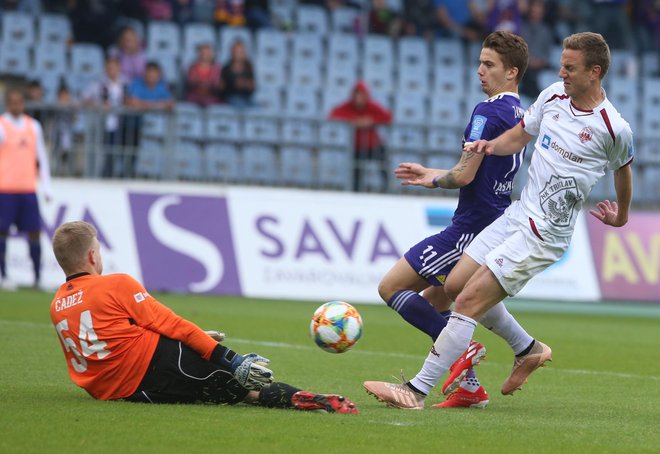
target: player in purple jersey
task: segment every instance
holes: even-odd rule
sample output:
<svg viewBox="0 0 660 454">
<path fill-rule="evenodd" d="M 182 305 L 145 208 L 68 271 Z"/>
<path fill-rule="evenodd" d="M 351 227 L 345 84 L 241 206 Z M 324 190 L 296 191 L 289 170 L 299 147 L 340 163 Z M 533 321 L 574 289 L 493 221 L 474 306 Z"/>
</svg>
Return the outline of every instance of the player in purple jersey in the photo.
<svg viewBox="0 0 660 454">
<path fill-rule="evenodd" d="M 396 176 L 403 180 L 402 184 L 419 185 L 431 188 L 460 189 L 459 202 L 450 226 L 441 232 L 425 239 L 411 248 L 384 277 L 379 286 L 380 297 L 408 322 L 435 340 L 446 325 L 451 303 L 443 288 L 446 277 L 458 261 L 464 249 L 480 231 L 500 216 L 510 204 L 514 176 L 522 164 L 524 150 L 516 154 L 504 157 L 479 155 L 475 153 L 462 153 L 459 161 L 451 170 L 429 169 L 414 163 L 402 163 L 395 171 Z M 478 71 L 483 91 L 490 97 L 475 107 L 464 133 L 463 142 L 495 138 L 518 123 L 524 114 L 518 95 L 518 84 L 525 72 L 528 60 L 527 43 L 518 36 L 505 32 L 494 32 L 484 40 Z M 485 407 L 489 398 L 471 368 L 459 372 L 462 376 L 453 378 L 461 385 L 440 407 Z M 475 366 L 483 357 L 486 351 L 481 344 L 474 342 L 466 353 L 468 361 Z"/>
</svg>

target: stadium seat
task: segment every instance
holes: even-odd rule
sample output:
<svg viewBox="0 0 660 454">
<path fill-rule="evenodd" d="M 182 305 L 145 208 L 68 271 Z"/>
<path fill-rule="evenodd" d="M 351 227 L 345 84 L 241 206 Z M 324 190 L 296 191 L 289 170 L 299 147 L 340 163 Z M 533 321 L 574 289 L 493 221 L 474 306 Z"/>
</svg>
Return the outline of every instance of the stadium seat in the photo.
<svg viewBox="0 0 660 454">
<path fill-rule="evenodd" d="M 26 47 L 19 47 L 3 45 L 0 48 L 0 74 L 6 74 L 18 76 L 25 76 L 29 74 L 30 68 L 29 49 Z"/>
<path fill-rule="evenodd" d="M 352 177 L 352 149 L 320 148 L 318 156 L 318 181 L 320 186 L 324 188 L 328 188 L 346 190 L 350 189 Z"/>
<path fill-rule="evenodd" d="M 283 184 L 307 187 L 311 187 L 317 179 L 313 159 L 313 149 L 306 147 L 294 147 L 286 146 L 281 148 L 280 153 L 280 170 L 281 180 Z"/>
<path fill-rule="evenodd" d="M 315 5 L 301 5 L 296 8 L 296 28 L 298 32 L 308 32 L 320 35 L 325 35 L 328 31 L 328 19 L 326 11 L 323 7 Z"/>
<path fill-rule="evenodd" d="M 285 107 L 285 114 L 290 117 L 306 118 L 306 119 L 318 117 L 320 111 L 318 103 L 317 95 L 315 90 L 305 90 L 291 85 L 287 93 Z"/>
<path fill-rule="evenodd" d="M 549 63 L 550 67 L 558 71 L 561 63 L 561 55 L 563 51 L 563 45 L 556 45 L 552 47 L 550 52 Z"/>
<path fill-rule="evenodd" d="M 561 81 L 558 74 L 558 71 L 553 69 L 544 70 L 539 72 L 537 79 L 538 86 L 541 91 L 553 84 Z"/>
<path fill-rule="evenodd" d="M 349 150 L 353 148 L 354 138 L 352 127 L 348 123 L 336 121 L 321 121 L 319 128 L 319 141 L 321 146 L 328 147 L 336 147 L 345 150 Z"/>
<path fill-rule="evenodd" d="M 329 36 L 327 59 L 332 64 L 339 65 L 352 68 L 357 69 L 359 61 L 358 48 L 358 43 L 356 35 L 343 33 L 334 33 Z"/>
<path fill-rule="evenodd" d="M 408 162 L 418 163 L 424 165 L 425 163 L 422 156 L 420 154 L 413 152 L 392 151 L 388 150 L 386 162 L 387 172 L 386 170 L 387 180 L 387 184 L 390 190 L 393 190 L 400 193 L 423 193 L 429 190 L 418 186 L 404 186 L 400 184 L 400 180 L 395 176 L 394 171 L 401 163 Z"/>
<path fill-rule="evenodd" d="M 428 74 L 429 70 L 429 51 L 427 42 L 422 37 L 411 37 L 409 36 L 400 38 L 398 44 L 398 54 L 397 65 L 400 70 L 405 68 L 406 70 Z"/>
<path fill-rule="evenodd" d="M 634 132 L 638 123 L 637 118 L 640 104 L 639 99 L 639 82 L 635 79 L 629 78 L 613 77 L 609 80 L 607 92 L 607 97 L 613 104 L 626 121 L 630 124 Z"/>
<path fill-rule="evenodd" d="M 284 32 L 272 29 L 262 29 L 257 30 L 256 39 L 256 53 L 255 60 L 274 63 L 279 62 L 283 63 L 289 61 L 289 56 L 287 36 Z"/>
<path fill-rule="evenodd" d="M 441 127 L 431 127 L 428 132 L 427 139 L 427 148 L 429 152 L 439 151 L 456 156 L 455 160 L 458 161 L 459 153 L 462 152 L 462 145 L 463 131 L 459 129 L 447 128 Z"/>
<path fill-rule="evenodd" d="M 46 103 L 55 103 L 57 99 L 57 92 L 60 87 L 62 81 L 67 79 L 63 79 L 61 73 L 39 72 L 36 78 L 39 80 L 43 90 L 43 101 Z M 70 87 L 70 91 L 72 91 Z"/>
<path fill-rule="evenodd" d="M 159 21 L 150 21 L 147 25 L 147 40 L 146 53 L 155 55 L 170 54 L 177 57 L 180 55 L 181 43 L 181 35 L 180 30 L 177 24 L 173 22 Z"/>
<path fill-rule="evenodd" d="M 293 62 L 300 61 L 310 65 L 315 65 L 321 67 L 325 62 L 325 54 L 321 36 L 316 34 L 298 32 L 293 34 L 292 43 L 292 58 Z"/>
<path fill-rule="evenodd" d="M 239 177 L 240 169 L 239 152 L 236 144 L 216 143 L 211 143 L 206 146 L 204 150 L 204 164 L 205 178 L 214 181 L 221 181 L 226 182 L 235 180 Z"/>
<path fill-rule="evenodd" d="M 138 19 L 132 17 L 122 16 L 115 21 L 116 22 L 112 25 L 116 35 L 118 37 L 122 29 L 126 28 L 130 28 L 134 30 L 141 42 L 145 43 L 145 25 Z"/>
<path fill-rule="evenodd" d="M 239 173 L 241 179 L 248 182 L 266 184 L 276 184 L 279 180 L 279 175 L 276 163 L 276 156 L 274 147 L 262 145 L 247 145 L 243 147 L 241 169 Z"/>
<path fill-rule="evenodd" d="M 360 21 L 362 17 L 361 11 L 355 8 L 345 7 L 339 7 L 331 10 L 331 17 L 332 31 L 342 33 L 355 33 L 360 27 Z"/>
<path fill-rule="evenodd" d="M 308 64 L 299 60 L 295 60 L 292 64 L 291 70 L 291 74 L 288 81 L 291 85 L 297 89 L 308 90 L 318 90 L 323 86 L 320 67 Z"/>
<path fill-rule="evenodd" d="M 276 119 L 271 117 L 266 117 L 262 114 L 254 113 L 247 111 L 244 120 L 244 137 L 246 141 L 271 144 L 277 144 L 280 140 L 278 123 Z"/>
<path fill-rule="evenodd" d="M 280 115 L 283 109 L 281 89 L 267 86 L 260 86 L 253 95 L 252 98 L 256 110 L 265 115 L 276 116 Z"/>
<path fill-rule="evenodd" d="M 363 76 L 362 78 L 373 93 L 378 93 L 384 96 L 390 96 L 394 91 L 394 80 L 392 70 L 382 66 L 373 66 L 370 64 L 366 63 L 363 67 Z"/>
<path fill-rule="evenodd" d="M 229 60 L 232 46 L 238 39 L 244 43 L 247 55 L 249 59 L 254 60 L 254 46 L 251 32 L 248 28 L 240 27 L 221 27 L 219 34 L 218 59 L 216 60 L 224 66 Z"/>
<path fill-rule="evenodd" d="M 217 106 L 222 108 L 207 109 L 206 116 L 206 138 L 211 142 L 228 142 L 237 143 L 241 141 L 243 137 L 242 124 L 241 118 L 237 113 L 235 109 L 224 106 Z"/>
<path fill-rule="evenodd" d="M 350 88 L 340 87 L 335 87 L 329 88 L 326 83 L 326 87 L 322 91 L 322 117 L 327 118 L 331 111 L 336 107 L 342 103 L 348 100 L 350 93 Z"/>
<path fill-rule="evenodd" d="M 651 51 L 644 53 L 641 58 L 642 67 L 641 72 L 642 77 L 652 77 L 657 76 L 660 72 L 660 57 L 657 52 Z"/>
<path fill-rule="evenodd" d="M 185 25 L 183 31 L 183 45 L 181 55 L 182 67 L 186 69 L 194 62 L 197 56 L 197 50 L 200 44 L 210 44 L 215 50 L 216 40 L 216 35 L 212 26 L 205 23 L 191 23 Z"/>
<path fill-rule="evenodd" d="M 360 177 L 358 183 L 358 192 L 383 192 L 386 188 L 387 162 L 373 161 L 356 161 L 354 164 L 360 168 Z"/>
<path fill-rule="evenodd" d="M 324 86 L 324 90 L 328 90 L 343 94 L 342 100 L 347 100 L 350 96 L 352 90 L 358 79 L 356 69 L 353 67 L 341 65 L 331 61 L 326 71 L 326 82 Z"/>
<path fill-rule="evenodd" d="M 611 53 L 610 66 L 608 72 L 608 77 L 631 78 L 635 79 L 638 75 L 638 60 L 636 56 L 632 51 L 620 49 L 611 49 Z"/>
<path fill-rule="evenodd" d="M 459 68 L 463 69 L 466 67 L 464 46 L 461 41 L 456 39 L 442 39 L 434 41 L 432 58 L 433 60 L 433 67 L 437 69 Z"/>
<path fill-rule="evenodd" d="M 315 124 L 311 121 L 300 119 L 286 119 L 282 121 L 281 138 L 283 144 L 311 146 L 316 145 L 317 141 L 317 137 Z"/>
<path fill-rule="evenodd" d="M 169 116 L 164 113 L 158 112 L 150 112 L 142 115 L 141 128 L 141 133 L 142 137 L 149 137 L 162 139 L 167 135 L 169 128 Z"/>
<path fill-rule="evenodd" d="M 8 47 L 29 48 L 35 43 L 35 33 L 34 20 L 32 16 L 25 13 L 11 11 L 7 11 L 2 14 L 2 42 L 4 47 Z"/>
<path fill-rule="evenodd" d="M 389 37 L 378 35 L 367 35 L 364 41 L 364 44 L 362 58 L 362 64 L 366 67 L 376 68 L 389 71 L 393 71 L 394 61 L 394 53 L 393 42 Z"/>
<path fill-rule="evenodd" d="M 432 89 L 434 96 L 446 96 L 452 99 L 461 99 L 466 90 L 465 77 L 465 67 L 461 66 L 436 66 L 434 67 L 433 78 L 433 89 Z"/>
<path fill-rule="evenodd" d="M 387 135 L 387 147 L 388 151 L 394 151 L 399 152 L 403 151 L 420 154 L 425 151 L 425 133 L 422 127 L 416 126 L 398 125 L 396 124 L 389 127 L 389 131 Z"/>
<path fill-rule="evenodd" d="M 427 122 L 428 117 L 425 97 L 419 94 L 413 95 L 398 92 L 395 96 L 394 107 L 394 120 L 396 123 L 415 124 L 423 124 Z"/>
<path fill-rule="evenodd" d="M 104 56 L 102 48 L 100 46 L 93 44 L 74 44 L 71 48 L 71 72 L 91 77 L 98 77 L 104 73 Z"/>
<path fill-rule="evenodd" d="M 452 168 L 459 162 L 460 156 L 459 151 L 454 154 L 446 153 L 432 153 L 427 159 L 426 163 L 428 168 L 437 169 L 443 169 L 447 170 Z"/>
<path fill-rule="evenodd" d="M 136 167 L 136 176 L 143 178 L 153 178 L 157 179 L 163 177 L 164 166 L 163 147 L 161 141 L 149 140 L 142 140 L 137 152 Z"/>
<path fill-rule="evenodd" d="M 203 169 L 202 150 L 200 145 L 196 143 L 188 141 L 180 141 L 175 145 L 174 152 L 174 173 L 178 179 L 199 181 L 205 177 Z"/>
<path fill-rule="evenodd" d="M 180 102 L 175 105 L 174 113 L 175 119 L 175 132 L 178 139 L 187 139 L 186 143 L 192 140 L 198 141 L 203 139 L 205 135 L 204 126 L 204 111 L 194 104 Z"/>
<path fill-rule="evenodd" d="M 462 128 L 466 123 L 466 116 L 464 113 L 461 100 L 438 94 L 431 97 L 431 110 L 428 123 L 432 126 L 436 125 L 451 128 Z"/>
<path fill-rule="evenodd" d="M 57 42 L 51 44 L 47 43 L 40 43 L 34 47 L 34 70 L 39 74 L 45 74 L 43 73 L 62 75 L 66 73 L 68 69 L 67 66 L 66 49 L 65 45 Z"/>
<path fill-rule="evenodd" d="M 397 92 L 414 95 L 427 95 L 429 87 L 428 73 L 421 69 L 417 69 L 413 67 L 399 67 L 399 73 L 397 87 Z"/>
<path fill-rule="evenodd" d="M 642 128 L 646 137 L 660 138 L 660 78 L 646 78 L 642 80 Z"/>
<path fill-rule="evenodd" d="M 288 81 L 285 69 L 285 61 L 258 59 L 255 64 L 255 76 L 257 89 L 264 87 L 272 89 L 280 89 L 286 85 Z"/>
<path fill-rule="evenodd" d="M 49 43 L 50 44 L 59 44 L 66 45 L 68 41 L 72 36 L 71 24 L 68 16 L 60 14 L 44 14 L 37 17 L 38 25 L 38 38 L 37 42 L 41 44 Z"/>
</svg>

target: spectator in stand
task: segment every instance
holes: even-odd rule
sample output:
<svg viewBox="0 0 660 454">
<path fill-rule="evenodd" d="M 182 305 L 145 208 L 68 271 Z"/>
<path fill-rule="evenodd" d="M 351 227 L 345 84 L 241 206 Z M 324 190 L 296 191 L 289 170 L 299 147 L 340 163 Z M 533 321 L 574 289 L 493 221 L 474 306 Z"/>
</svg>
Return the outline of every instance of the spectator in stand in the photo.
<svg viewBox="0 0 660 454">
<path fill-rule="evenodd" d="M 168 0 L 141 0 L 140 2 L 143 9 L 146 13 L 148 18 L 152 20 L 168 21 L 172 20 L 173 14 L 173 8 L 172 1 Z"/>
<path fill-rule="evenodd" d="M 506 31 L 520 35 L 523 20 L 523 16 L 527 13 L 528 7 L 528 0 L 487 0 L 487 28 L 489 32 L 498 31 Z"/>
<path fill-rule="evenodd" d="M 58 110 L 55 117 L 55 132 L 53 154 L 58 175 L 63 176 L 71 176 L 74 172 L 73 147 L 74 124 L 76 117 L 76 112 L 78 104 L 72 95 L 66 83 L 61 83 L 58 89 L 56 105 L 57 103 Z"/>
<path fill-rule="evenodd" d="M 126 116 L 125 138 L 126 142 L 130 147 L 126 147 L 124 169 L 119 176 L 124 176 L 131 177 L 134 173 L 135 156 L 134 151 L 138 144 L 140 126 L 141 114 L 146 111 L 171 110 L 174 106 L 174 100 L 169 88 L 163 79 L 160 66 L 155 62 L 147 62 L 144 77 L 135 80 L 129 85 L 126 105 L 131 108 L 140 110 L 140 114 L 134 115 Z"/>
<path fill-rule="evenodd" d="M 247 55 L 245 45 L 242 40 L 237 40 L 232 44 L 230 60 L 223 67 L 221 73 L 222 84 L 224 88 L 223 95 L 225 101 L 235 107 L 240 108 L 249 107 L 252 103 L 251 98 L 255 88 L 255 82 L 253 66 Z"/>
<path fill-rule="evenodd" d="M 521 86 L 521 92 L 526 96 L 535 99 L 541 91 L 538 85 L 538 76 L 540 72 L 550 67 L 549 63 L 551 50 L 553 43 L 553 36 L 550 27 L 544 22 L 545 10 L 544 0 L 532 0 L 529 6 L 528 14 L 522 26 L 521 35 L 528 44 L 529 54 L 529 63 L 528 68 L 523 78 Z"/>
<path fill-rule="evenodd" d="M 377 130 L 377 126 L 391 123 L 392 119 L 391 112 L 370 98 L 369 89 L 364 82 L 358 81 L 352 90 L 350 99 L 336 107 L 332 110 L 329 116 L 331 120 L 345 121 L 352 125 L 355 131 L 354 148 L 354 155 L 355 161 L 353 186 L 356 191 L 360 189 L 361 171 L 365 161 L 376 161 L 384 165 L 384 148 Z M 384 183 L 387 176 L 383 170 Z"/>
<path fill-rule="evenodd" d="M 186 81 L 186 100 L 192 102 L 196 103 L 204 107 L 220 102 L 219 94 L 222 89 L 221 68 L 214 60 L 214 54 L 213 47 L 208 43 L 203 43 L 198 46 L 198 54 L 197 59 L 188 69 Z"/>
<path fill-rule="evenodd" d="M 369 33 L 385 35 L 395 38 L 399 36 L 401 29 L 401 21 L 396 12 L 389 7 L 387 0 L 373 0 L 372 4 L 372 8 L 369 13 Z"/>
<path fill-rule="evenodd" d="M 247 26 L 253 30 L 272 27 L 269 4 L 268 0 L 245 0 L 245 11 Z"/>
<path fill-rule="evenodd" d="M 460 38 L 472 42 L 481 41 L 485 36 L 485 25 L 486 19 L 485 12 L 481 7 L 481 2 L 474 0 L 435 0 L 437 18 L 440 25 L 441 32 L 441 36 L 446 37 Z"/>
<path fill-rule="evenodd" d="M 433 0 L 404 0 L 404 12 L 403 35 L 422 36 L 427 40 L 432 41 L 434 37 L 436 25 L 436 14 Z"/>
<path fill-rule="evenodd" d="M 104 159 L 101 173 L 103 177 L 110 177 L 114 176 L 115 161 L 120 162 L 125 142 L 123 131 L 123 122 L 122 118 L 117 110 L 123 106 L 127 90 L 127 82 L 121 73 L 120 61 L 116 57 L 108 56 L 105 63 L 105 73 L 100 79 L 93 82 L 84 89 L 82 99 L 84 106 L 101 108 L 105 113 L 104 136 Z"/>
<path fill-rule="evenodd" d="M 214 19 L 216 23 L 221 26 L 225 25 L 234 26 L 245 26 L 246 22 L 245 11 L 245 4 L 243 0 L 216 0 L 216 3 L 214 11 Z"/>
<path fill-rule="evenodd" d="M 67 4 L 68 14 L 71 21 L 74 39 L 75 42 L 87 42 L 97 44 L 104 48 L 109 47 L 114 39 L 112 25 L 118 17 L 118 10 L 113 2 L 105 0 L 68 0 Z"/>
<path fill-rule="evenodd" d="M 128 27 L 124 27 L 120 32 L 117 46 L 110 49 L 109 55 L 118 59 L 121 69 L 121 74 L 127 83 L 129 83 L 143 76 L 145 72 L 146 60 L 146 55 L 140 42 L 140 39 L 135 29 Z"/>
<path fill-rule="evenodd" d="M 621 49 L 634 51 L 635 49 L 630 19 L 627 9 L 630 0 L 591 0 L 593 11 L 591 17 L 592 22 L 591 26 L 593 31 L 601 34 L 607 41 L 611 49 Z"/>
<path fill-rule="evenodd" d="M 637 25 L 635 28 L 635 36 L 637 48 L 639 52 L 656 52 L 660 51 L 660 3 L 655 0 L 639 0 L 633 3 L 633 17 Z M 660 72 L 654 76 L 660 76 Z M 657 56 L 660 60 L 660 55 Z"/>
<path fill-rule="evenodd" d="M 43 124 L 42 111 L 38 106 L 44 102 L 44 91 L 42 85 L 38 79 L 34 79 L 29 81 L 25 90 L 25 101 L 29 107 L 34 106 L 38 108 L 32 110 L 31 114 L 33 118 Z"/>
</svg>

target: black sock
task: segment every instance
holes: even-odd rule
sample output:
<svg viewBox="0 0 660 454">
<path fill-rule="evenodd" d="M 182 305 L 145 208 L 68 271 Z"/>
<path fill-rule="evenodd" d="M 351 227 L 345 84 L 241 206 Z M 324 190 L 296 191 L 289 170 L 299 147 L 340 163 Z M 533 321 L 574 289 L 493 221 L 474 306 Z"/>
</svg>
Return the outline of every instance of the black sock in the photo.
<svg viewBox="0 0 660 454">
<path fill-rule="evenodd" d="M 409 382 L 406 382 L 405 385 L 409 388 L 416 393 L 421 395 L 426 396 L 427 394 L 418 389 Z"/>
<path fill-rule="evenodd" d="M 521 352 L 514 356 L 519 357 L 526 355 L 531 351 L 535 344 L 535 340 L 532 340 L 528 347 Z"/>
<path fill-rule="evenodd" d="M 293 406 L 291 401 L 294 394 L 301 390 L 285 383 L 278 382 L 274 382 L 261 389 L 259 393 L 258 400 L 259 405 L 271 408 L 277 407 L 278 408 L 292 408 Z"/>
</svg>

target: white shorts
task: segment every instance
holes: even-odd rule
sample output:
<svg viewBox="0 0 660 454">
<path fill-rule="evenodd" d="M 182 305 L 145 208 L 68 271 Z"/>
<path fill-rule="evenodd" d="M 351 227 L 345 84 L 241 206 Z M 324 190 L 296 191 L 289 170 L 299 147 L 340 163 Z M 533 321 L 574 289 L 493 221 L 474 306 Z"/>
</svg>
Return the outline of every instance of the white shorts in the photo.
<svg viewBox="0 0 660 454">
<path fill-rule="evenodd" d="M 569 246 L 572 237 L 558 236 L 537 227 L 532 219 L 524 213 L 519 201 L 516 201 L 496 220 L 482 231 L 466 249 L 465 253 L 481 265 L 486 265 L 493 273 L 506 292 L 511 296 L 517 294 L 526 284 L 533 277 L 560 259 Z"/>
</svg>

